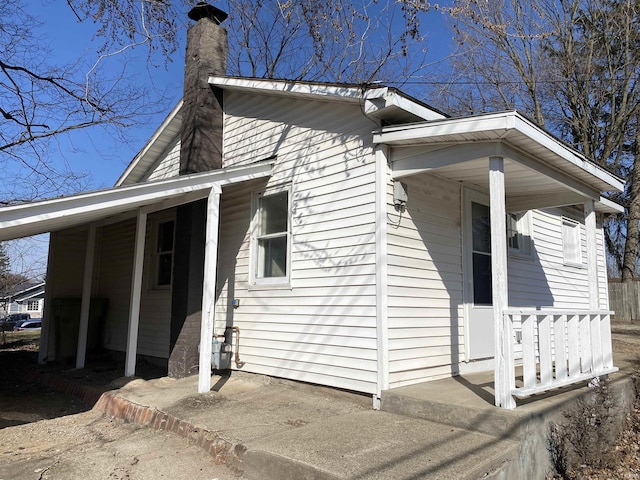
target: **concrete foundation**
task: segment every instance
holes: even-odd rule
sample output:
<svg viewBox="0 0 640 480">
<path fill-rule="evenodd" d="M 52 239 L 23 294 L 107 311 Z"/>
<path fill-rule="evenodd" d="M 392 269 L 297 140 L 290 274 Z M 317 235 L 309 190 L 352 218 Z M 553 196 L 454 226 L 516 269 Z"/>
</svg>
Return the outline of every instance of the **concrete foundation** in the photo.
<svg viewBox="0 0 640 480">
<path fill-rule="evenodd" d="M 549 453 L 549 432 L 552 424 L 565 422 L 564 412 L 576 406 L 578 399 L 588 402 L 594 398 L 593 389 L 583 384 L 562 390 L 557 390 L 519 402 L 515 410 L 499 409 L 492 405 L 493 397 L 493 386 L 491 372 L 456 377 L 383 392 L 381 409 L 385 411 L 440 423 L 493 436 L 498 441 L 510 440 L 519 444 L 513 456 L 493 472 L 489 478 L 501 479 L 525 478 L 542 479 L 553 470 Z M 635 397 L 635 387 L 630 376 L 616 373 L 610 377 L 610 387 L 615 415 L 620 424 L 625 421 L 625 414 L 632 408 Z"/>
</svg>

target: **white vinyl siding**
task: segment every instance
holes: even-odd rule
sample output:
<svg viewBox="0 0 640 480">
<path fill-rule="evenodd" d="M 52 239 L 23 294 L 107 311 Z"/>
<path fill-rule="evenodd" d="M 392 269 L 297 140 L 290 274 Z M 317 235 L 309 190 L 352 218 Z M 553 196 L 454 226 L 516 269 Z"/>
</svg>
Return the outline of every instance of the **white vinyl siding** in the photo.
<svg viewBox="0 0 640 480">
<path fill-rule="evenodd" d="M 462 261 L 460 185 L 426 174 L 404 179 L 408 187 L 408 198 L 406 210 L 401 216 L 393 207 L 390 185 L 388 192 L 388 252 L 389 356 L 390 384 L 392 388 L 451 375 L 458 372 L 458 363 L 464 356 L 463 332 Z"/>
<path fill-rule="evenodd" d="M 131 284 L 135 234 L 135 221 L 134 219 L 102 227 L 97 231 L 98 245 L 96 252 L 98 256 L 98 263 L 95 273 L 98 277 L 94 287 L 99 297 L 108 299 L 107 313 L 103 335 L 103 346 L 108 350 L 125 351 L 131 292 Z"/>
<path fill-rule="evenodd" d="M 584 261 L 587 257 L 586 248 L 586 234 L 584 222 L 580 217 L 581 213 L 577 208 L 569 210 L 557 208 L 532 211 L 532 226 L 533 248 L 531 260 L 510 257 L 508 277 L 509 285 L 509 305 L 513 307 L 570 309 L 589 310 L 589 302 L 588 268 Z M 570 213 L 580 237 L 582 264 L 566 264 L 564 253 L 563 224 L 568 212 Z M 598 252 L 598 276 L 601 308 L 607 308 L 608 303 L 607 298 L 606 272 L 603 249 L 603 237 L 601 225 L 598 224 L 597 236 Z"/>
<path fill-rule="evenodd" d="M 101 229 L 99 276 L 97 297 L 109 299 L 105 325 L 104 348 L 125 352 L 131 293 L 131 284 L 135 234 L 135 220 L 123 222 L 106 226 Z M 155 235 L 153 228 L 160 221 L 174 219 L 175 211 L 171 209 L 149 215 L 145 245 L 145 257 L 138 337 L 138 354 L 168 359 L 171 312 L 171 289 L 158 290 L 153 288 L 152 275 L 152 261 Z"/>
<path fill-rule="evenodd" d="M 75 354 L 69 346 L 70 339 L 56 338 L 58 332 L 64 331 L 64 327 L 55 323 L 60 319 L 56 318 L 59 313 L 54 307 L 56 299 L 80 298 L 81 294 L 84 271 L 84 253 L 86 245 L 87 229 L 71 229 L 51 233 L 50 240 L 55 247 L 48 261 L 48 267 L 47 284 L 48 294 L 53 301 L 46 305 L 47 311 L 47 319 L 51 322 L 49 340 L 47 348 L 47 360 L 51 361 L 56 359 L 63 360 L 57 356 Z"/>
<path fill-rule="evenodd" d="M 597 258 L 598 270 L 599 304 L 601 309 L 605 310 L 609 310 L 610 307 L 609 302 L 608 279 L 608 275 L 607 271 L 604 241 L 604 234 L 600 218 L 597 222 Z"/>
<path fill-rule="evenodd" d="M 143 285 L 141 297 L 140 320 L 138 338 L 138 353 L 155 357 L 164 358 L 169 358 L 172 296 L 170 288 L 159 289 L 156 284 L 154 267 L 156 259 L 154 256 L 157 243 L 157 227 L 160 223 L 174 221 L 175 226 L 175 208 L 149 214 L 147 225 L 147 235 L 145 243 L 145 261 L 143 277 Z"/>
<path fill-rule="evenodd" d="M 376 392 L 377 364 L 375 273 L 375 169 L 373 152 L 369 141 L 374 124 L 363 115 L 359 107 L 326 102 L 311 102 L 265 96 L 255 97 L 225 92 L 225 166 L 250 162 L 277 155 L 274 174 L 269 181 L 257 181 L 223 190 L 221 206 L 220 249 L 218 279 L 220 294 L 215 317 L 240 328 L 240 355 L 245 364 L 242 370 L 371 393 Z M 251 192 L 268 187 L 281 187 L 286 185 L 291 187 L 291 278 L 289 287 L 275 290 L 256 286 L 249 288 L 249 268 L 251 204 Z M 232 298 L 239 299 L 240 306 L 236 309 L 230 306 Z"/>
<path fill-rule="evenodd" d="M 166 151 L 155 164 L 151 166 L 149 170 L 141 181 L 147 181 L 163 179 L 175 177 L 179 176 L 180 160 L 180 135 L 178 134 L 173 142 L 169 146 Z"/>
</svg>

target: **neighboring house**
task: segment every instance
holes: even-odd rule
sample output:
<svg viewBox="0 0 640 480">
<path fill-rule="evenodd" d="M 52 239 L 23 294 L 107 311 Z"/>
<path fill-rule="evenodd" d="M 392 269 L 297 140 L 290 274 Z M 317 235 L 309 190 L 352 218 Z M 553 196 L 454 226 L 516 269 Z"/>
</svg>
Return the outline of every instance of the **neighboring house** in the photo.
<svg viewBox="0 0 640 480">
<path fill-rule="evenodd" d="M 44 306 L 45 286 L 45 282 L 37 283 L 30 282 L 22 284 L 11 288 L 0 293 L 0 316 L 5 317 L 10 314 L 19 313 L 28 313 L 31 318 L 41 318 L 43 313 Z"/>
<path fill-rule="evenodd" d="M 99 327 L 99 347 L 125 353 L 125 375 L 134 375 L 138 355 L 165 365 L 172 377 L 199 373 L 199 392 L 210 390 L 211 351 L 227 344 L 239 352 L 230 368 L 368 393 L 376 405 L 383 390 L 474 371 L 495 370 L 496 406 L 514 408 L 515 398 L 613 372 L 602 226 L 603 216 L 621 209 L 601 196 L 602 192 L 623 190 L 623 182 L 514 111 L 452 119 L 395 89 L 376 85 L 341 85 L 224 77 L 226 32 L 213 21 L 203 17 L 189 30 L 184 97 L 111 189 L 0 209 L 0 240 L 51 231 L 46 309 L 39 360 L 47 361 L 59 358 L 61 313 L 50 305 L 77 301 L 77 367 L 84 364 L 94 302 L 109 302 Z M 523 364 L 523 379 L 516 382 L 514 363 Z"/>
</svg>

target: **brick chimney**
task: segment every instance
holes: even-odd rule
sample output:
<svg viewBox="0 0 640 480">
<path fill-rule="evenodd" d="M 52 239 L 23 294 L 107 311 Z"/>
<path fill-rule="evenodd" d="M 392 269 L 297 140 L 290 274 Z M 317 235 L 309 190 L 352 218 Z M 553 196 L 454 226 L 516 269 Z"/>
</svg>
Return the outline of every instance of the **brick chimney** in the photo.
<svg viewBox="0 0 640 480">
<path fill-rule="evenodd" d="M 226 74 L 227 32 L 219 25 L 228 15 L 205 2 L 199 2 L 188 14 L 196 23 L 188 29 L 186 50 L 180 161 L 180 174 L 183 175 L 222 168 L 222 131 L 223 125 L 222 92 L 208 84 L 208 77 L 213 74 L 222 75 Z M 207 201 L 206 199 L 178 206 L 176 212 L 176 233 L 174 247 L 175 252 L 173 276 L 170 339 L 170 353 L 168 363 L 168 373 L 170 377 L 179 378 L 198 373 L 202 294 L 203 290 L 205 229 L 207 217 Z"/>
<path fill-rule="evenodd" d="M 187 15 L 197 23 L 188 28 L 184 75 L 183 116 L 181 138 L 180 167 L 181 175 L 222 168 L 222 92 L 208 84 L 208 76 L 226 74 L 227 53 L 228 52 L 227 31 L 219 25 L 228 17 L 226 13 L 204 2 L 199 2 Z"/>
</svg>

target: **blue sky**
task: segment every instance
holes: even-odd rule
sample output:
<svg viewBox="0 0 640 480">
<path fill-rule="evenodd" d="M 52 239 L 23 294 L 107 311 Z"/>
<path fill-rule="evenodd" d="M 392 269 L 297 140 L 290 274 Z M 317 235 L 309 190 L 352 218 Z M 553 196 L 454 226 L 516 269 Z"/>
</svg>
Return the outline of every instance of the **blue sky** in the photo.
<svg viewBox="0 0 640 480">
<path fill-rule="evenodd" d="M 145 122 L 127 129 L 128 143 L 106 133 L 101 128 L 91 128 L 58 137 L 49 154 L 52 162 L 66 162 L 74 171 L 88 173 L 91 189 L 108 187 L 112 186 L 129 163 L 160 124 L 165 116 L 181 97 L 184 54 L 184 41 L 188 20 L 185 11 L 184 26 L 179 33 L 180 45 L 172 61 L 167 66 L 149 67 L 147 63 L 147 52 L 144 47 L 127 52 L 126 59 L 135 63 L 132 73 L 138 81 L 147 83 L 160 98 L 164 97 L 162 112 L 153 117 L 145 118 Z M 79 58 L 90 68 L 98 57 L 96 47 L 99 42 L 90 42 L 96 26 L 89 22 L 80 23 L 63 0 L 41 0 L 34 13 L 43 23 L 40 33 L 44 41 L 51 49 L 55 61 L 62 63 L 72 62 Z M 17 272 L 31 271 L 44 272 L 47 244 L 47 239 L 40 237 L 8 245 L 13 270 Z M 424 16 L 425 46 L 428 50 L 427 60 L 435 66 L 448 53 L 451 46 L 451 34 L 445 25 L 444 16 L 437 12 L 430 12 Z M 125 55 L 104 58 L 102 67 L 118 69 Z M 216 6 L 228 11 L 226 2 L 215 2 Z"/>
<path fill-rule="evenodd" d="M 60 152 L 50 152 L 60 156 L 59 161 L 66 161 L 77 171 L 87 171 L 92 177 L 92 186 L 98 188 L 112 186 L 128 164 L 161 122 L 164 117 L 164 112 L 152 118 L 146 119 L 145 123 L 128 129 L 127 134 L 132 140 L 126 144 L 117 139 L 105 134 L 100 128 L 91 128 L 61 137 L 58 142 Z M 92 65 L 98 57 L 95 51 L 96 43 L 90 43 L 94 30 L 94 25 L 90 23 L 80 23 L 66 3 L 59 0 L 44 0 L 42 9 L 38 15 L 44 23 L 43 31 L 55 56 L 62 62 L 70 62 L 82 57 L 88 66 Z M 167 69 L 161 66 L 150 71 L 146 61 L 146 51 L 143 46 L 135 51 L 131 60 L 139 66 L 132 73 L 141 81 L 153 86 L 158 93 L 158 97 L 169 91 L 165 107 L 167 113 L 180 98 L 182 91 L 182 65 L 184 53 L 182 48 L 177 52 L 174 61 L 168 64 Z M 108 68 L 111 63 L 115 69 L 119 68 L 120 57 L 102 59 L 102 66 Z M 184 38 L 184 30 L 180 38 Z"/>
<path fill-rule="evenodd" d="M 173 61 L 166 67 L 162 66 L 149 70 L 146 60 L 146 47 L 137 48 L 131 60 L 137 65 L 133 73 L 141 82 L 145 82 L 157 92 L 157 97 L 166 96 L 164 112 L 146 120 L 141 124 L 128 129 L 127 134 L 131 141 L 126 143 L 106 135 L 98 128 L 92 128 L 61 137 L 58 141 L 59 152 L 51 151 L 52 156 L 59 156 L 58 161 L 67 161 L 75 171 L 86 171 L 91 175 L 93 188 L 99 188 L 112 186 L 126 166 L 140 149 L 162 121 L 164 117 L 181 97 L 186 26 L 188 20 L 185 13 L 185 27 L 179 32 L 180 46 L 174 55 Z M 42 8 L 38 15 L 44 23 L 43 30 L 55 55 L 60 58 L 61 62 L 72 61 L 82 56 L 87 65 L 91 65 L 98 58 L 93 44 L 89 41 L 93 35 L 94 25 L 86 22 L 80 23 L 66 3 L 60 0 L 42 0 Z M 428 50 L 428 61 L 435 63 L 448 53 L 451 46 L 450 39 L 451 35 L 445 25 L 444 16 L 437 12 L 428 12 L 423 22 L 426 27 L 425 43 Z M 111 63 L 116 70 L 121 59 L 117 56 L 103 60 L 103 66 L 108 68 Z M 226 2 L 214 2 L 219 8 L 226 9 Z"/>
</svg>

